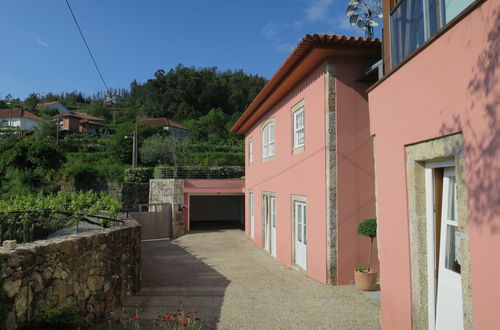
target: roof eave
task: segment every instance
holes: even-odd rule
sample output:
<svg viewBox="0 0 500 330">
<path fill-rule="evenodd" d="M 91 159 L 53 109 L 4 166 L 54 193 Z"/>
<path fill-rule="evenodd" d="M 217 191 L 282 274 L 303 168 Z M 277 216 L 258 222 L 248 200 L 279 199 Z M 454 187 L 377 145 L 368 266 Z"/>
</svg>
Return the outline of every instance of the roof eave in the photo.
<svg viewBox="0 0 500 330">
<path fill-rule="evenodd" d="M 330 48 L 332 49 L 345 47 L 345 45 L 355 47 L 364 46 L 372 48 L 381 47 L 381 43 L 379 39 L 369 39 L 358 37 L 349 37 L 333 35 L 323 35 L 315 34 L 314 36 L 306 35 L 297 46 L 270 80 L 247 108 L 239 119 L 233 126 L 230 131 L 239 134 L 244 134 L 248 129 L 248 127 L 244 129 L 245 124 L 252 115 L 259 110 L 262 105 L 280 86 L 290 75 L 308 56 L 314 49 L 321 48 Z"/>
</svg>

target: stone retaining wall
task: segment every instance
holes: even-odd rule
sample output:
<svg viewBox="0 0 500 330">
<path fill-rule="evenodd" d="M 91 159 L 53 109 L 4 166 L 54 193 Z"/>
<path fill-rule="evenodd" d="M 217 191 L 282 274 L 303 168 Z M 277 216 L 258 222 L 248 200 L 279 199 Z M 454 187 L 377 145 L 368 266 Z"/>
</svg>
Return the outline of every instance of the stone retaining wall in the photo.
<svg viewBox="0 0 500 330">
<path fill-rule="evenodd" d="M 91 322 L 102 316 L 107 309 L 123 304 L 126 298 L 138 290 L 140 283 L 140 225 L 133 220 L 126 220 L 126 224 L 122 226 L 21 245 L 14 250 L 6 251 L 0 247 L 0 278 L 7 301 L 3 303 L 9 311 L 5 320 L 0 320 L 0 323 L 5 322 L 6 329 L 13 329 L 34 317 L 36 313 L 46 308 L 69 306 L 76 306 L 87 322 Z"/>
</svg>

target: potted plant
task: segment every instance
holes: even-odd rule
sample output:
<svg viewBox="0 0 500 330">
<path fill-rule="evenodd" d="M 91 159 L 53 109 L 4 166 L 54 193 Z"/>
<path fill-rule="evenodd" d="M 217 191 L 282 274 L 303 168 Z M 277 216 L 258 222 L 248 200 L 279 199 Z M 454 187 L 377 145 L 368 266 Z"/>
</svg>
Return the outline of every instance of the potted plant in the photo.
<svg viewBox="0 0 500 330">
<path fill-rule="evenodd" d="M 370 248 L 368 262 L 368 267 L 361 266 L 355 269 L 355 282 L 358 289 L 365 291 L 371 291 L 375 290 L 376 286 L 377 276 L 377 271 L 370 268 L 371 264 L 372 253 L 373 247 L 373 241 L 376 236 L 377 228 L 376 219 L 372 218 L 368 218 L 359 223 L 357 230 L 358 234 L 366 236 L 370 238 Z"/>
</svg>

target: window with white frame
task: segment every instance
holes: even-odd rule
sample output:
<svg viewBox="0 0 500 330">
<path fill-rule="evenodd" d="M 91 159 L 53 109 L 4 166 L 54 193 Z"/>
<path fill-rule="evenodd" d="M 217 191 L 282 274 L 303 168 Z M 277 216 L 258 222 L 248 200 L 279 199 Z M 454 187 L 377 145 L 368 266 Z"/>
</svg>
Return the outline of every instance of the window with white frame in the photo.
<svg viewBox="0 0 500 330">
<path fill-rule="evenodd" d="M 253 162 L 253 140 L 249 140 L 248 145 L 248 152 L 249 164 L 252 164 Z"/>
<path fill-rule="evenodd" d="M 296 110 L 293 114 L 293 126 L 294 134 L 293 132 L 294 140 L 294 148 L 298 148 L 304 146 L 305 144 L 304 120 L 304 109 L 302 106 L 300 109 Z"/>
<path fill-rule="evenodd" d="M 265 158 L 269 157 L 274 156 L 275 152 L 275 122 L 271 122 L 267 124 L 263 127 L 262 134 L 262 157 Z"/>
</svg>

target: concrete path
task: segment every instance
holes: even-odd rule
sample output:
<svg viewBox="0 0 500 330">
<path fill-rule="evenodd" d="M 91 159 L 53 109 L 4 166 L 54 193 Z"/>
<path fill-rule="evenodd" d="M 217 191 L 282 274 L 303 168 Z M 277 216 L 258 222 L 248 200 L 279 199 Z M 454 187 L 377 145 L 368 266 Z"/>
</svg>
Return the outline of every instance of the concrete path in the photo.
<svg viewBox="0 0 500 330">
<path fill-rule="evenodd" d="M 287 268 L 277 263 L 271 256 L 248 241 L 241 230 L 225 230 L 213 232 L 194 232 L 172 241 L 167 240 L 143 242 L 142 251 L 142 291 L 130 299 L 126 309 L 132 310 L 138 307 L 142 319 L 146 322 L 144 328 L 151 328 L 151 320 L 156 319 L 159 315 L 174 311 L 180 307 L 187 311 L 198 312 L 202 319 L 208 321 L 209 327 L 221 329 L 379 329 L 379 307 L 352 286 L 332 286 L 321 284 L 292 269 Z"/>
</svg>

